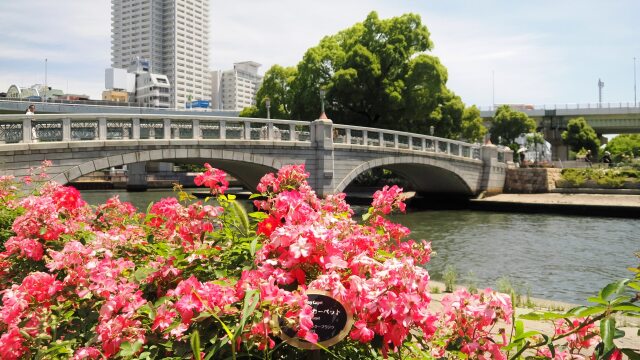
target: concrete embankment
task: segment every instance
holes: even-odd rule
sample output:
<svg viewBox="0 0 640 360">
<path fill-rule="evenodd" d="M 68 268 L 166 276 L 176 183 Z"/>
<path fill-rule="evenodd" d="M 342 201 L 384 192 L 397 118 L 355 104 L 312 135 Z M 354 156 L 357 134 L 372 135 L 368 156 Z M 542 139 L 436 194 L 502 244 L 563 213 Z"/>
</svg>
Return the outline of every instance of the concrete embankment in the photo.
<svg viewBox="0 0 640 360">
<path fill-rule="evenodd" d="M 506 211 L 514 211 L 534 213 L 555 213 L 580 215 L 640 218 L 640 195 L 620 194 L 588 194 L 576 193 L 572 194 L 562 193 L 540 193 L 538 194 L 502 194 L 471 200 L 470 207 L 475 210 Z"/>
</svg>

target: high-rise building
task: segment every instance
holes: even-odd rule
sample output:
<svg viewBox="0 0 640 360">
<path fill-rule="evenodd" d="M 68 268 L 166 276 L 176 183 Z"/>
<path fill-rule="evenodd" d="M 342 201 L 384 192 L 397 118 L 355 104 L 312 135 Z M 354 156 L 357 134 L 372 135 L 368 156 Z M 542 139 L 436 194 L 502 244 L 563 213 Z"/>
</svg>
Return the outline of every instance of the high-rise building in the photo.
<svg viewBox="0 0 640 360">
<path fill-rule="evenodd" d="M 149 60 L 149 72 L 166 75 L 171 86 L 170 95 L 170 103 L 172 108 L 184 108 L 187 101 L 209 99 L 211 95 L 211 86 L 209 70 L 209 0 L 111 0 L 112 8 L 112 68 L 127 68 L 134 58 L 145 58 Z"/>
<path fill-rule="evenodd" d="M 247 107 L 256 105 L 256 94 L 261 85 L 263 77 L 257 73 L 261 64 L 251 61 L 234 63 L 234 69 L 223 71 L 218 70 L 211 73 L 212 85 L 211 83 L 212 92 L 211 96 L 213 109 L 226 110 L 241 110 Z"/>
</svg>

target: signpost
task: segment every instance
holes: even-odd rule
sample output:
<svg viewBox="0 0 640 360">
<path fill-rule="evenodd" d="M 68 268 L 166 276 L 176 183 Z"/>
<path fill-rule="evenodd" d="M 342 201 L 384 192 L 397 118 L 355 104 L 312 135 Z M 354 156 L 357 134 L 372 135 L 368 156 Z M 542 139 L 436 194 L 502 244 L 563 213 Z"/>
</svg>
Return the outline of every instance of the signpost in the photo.
<svg viewBox="0 0 640 360">
<path fill-rule="evenodd" d="M 341 341 L 349 332 L 353 324 L 353 318 L 351 312 L 341 303 L 330 295 L 330 293 L 322 290 L 309 290 L 307 293 L 308 298 L 307 302 L 313 309 L 314 314 L 312 331 L 318 335 L 318 345 L 303 340 L 296 337 L 296 331 L 289 328 L 283 328 L 281 336 L 285 342 L 300 349 L 313 350 L 330 347 Z"/>
</svg>

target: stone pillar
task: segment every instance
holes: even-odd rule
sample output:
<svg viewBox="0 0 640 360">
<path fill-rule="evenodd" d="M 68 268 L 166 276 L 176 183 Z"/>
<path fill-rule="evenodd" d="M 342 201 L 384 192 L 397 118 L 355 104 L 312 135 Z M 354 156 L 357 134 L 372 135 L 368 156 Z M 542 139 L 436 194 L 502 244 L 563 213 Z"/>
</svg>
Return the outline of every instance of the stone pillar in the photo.
<svg viewBox="0 0 640 360">
<path fill-rule="evenodd" d="M 104 117 L 100 117 L 98 120 L 98 139 L 101 140 L 107 140 L 107 119 Z"/>
<path fill-rule="evenodd" d="M 163 119 L 163 139 L 171 139 L 171 120 L 167 118 Z"/>
<path fill-rule="evenodd" d="M 289 129 L 290 133 L 290 141 L 295 141 L 297 140 L 296 131 L 296 125 L 291 124 Z"/>
<path fill-rule="evenodd" d="M 71 119 L 69 118 L 63 118 L 62 121 L 62 141 L 70 141 L 71 139 Z"/>
<path fill-rule="evenodd" d="M 132 131 L 131 138 L 135 140 L 139 140 L 140 138 L 140 119 L 138 118 L 133 118 L 132 121 Z"/>
<path fill-rule="evenodd" d="M 220 130 L 220 139 L 222 140 L 226 139 L 226 121 L 222 120 L 221 120 L 219 124 Z"/>
<path fill-rule="evenodd" d="M 128 164 L 127 169 L 128 180 L 127 185 L 127 191 L 147 191 L 148 187 L 146 168 L 146 162 L 140 162 L 138 163 L 134 163 Z"/>
<path fill-rule="evenodd" d="M 479 191 L 485 191 L 491 194 L 502 193 L 503 191 L 506 177 L 506 172 L 507 164 L 498 162 L 498 148 L 489 142 L 481 147 L 481 159 L 483 162 L 483 169 L 480 181 Z"/>
<path fill-rule="evenodd" d="M 192 122 L 192 135 L 193 139 L 198 140 L 199 140 L 203 137 L 202 136 L 200 128 L 200 123 L 199 119 L 193 119 Z"/>
<path fill-rule="evenodd" d="M 23 140 L 21 140 L 25 143 L 31 143 L 33 139 L 32 140 L 32 135 L 33 131 L 32 128 L 33 124 L 31 119 L 23 119 L 22 128 L 22 134 Z"/>
<path fill-rule="evenodd" d="M 315 154 L 316 164 L 315 169 L 309 169 L 313 182 L 311 186 L 315 189 L 319 196 L 325 196 L 334 192 L 333 184 L 334 172 L 334 158 L 333 129 L 333 124 L 331 120 L 327 119 L 319 119 L 312 122 L 311 127 L 312 139 L 312 145 L 315 149 Z"/>
</svg>

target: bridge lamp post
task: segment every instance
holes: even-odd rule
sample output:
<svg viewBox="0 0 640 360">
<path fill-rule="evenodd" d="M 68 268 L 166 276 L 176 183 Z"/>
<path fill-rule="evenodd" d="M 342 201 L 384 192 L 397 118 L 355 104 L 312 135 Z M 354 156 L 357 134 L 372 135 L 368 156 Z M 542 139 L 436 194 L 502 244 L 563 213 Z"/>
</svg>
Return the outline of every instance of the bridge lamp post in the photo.
<svg viewBox="0 0 640 360">
<path fill-rule="evenodd" d="M 324 89 L 320 88 L 322 89 L 319 89 L 319 94 L 321 101 L 321 116 L 325 114 L 324 102 L 326 93 Z M 326 115 L 325 116 L 326 118 Z"/>
<path fill-rule="evenodd" d="M 432 136 L 434 135 L 434 131 L 435 129 L 433 125 L 429 127 L 430 133 L 431 137 Z"/>
<path fill-rule="evenodd" d="M 269 97 L 266 97 L 265 102 L 267 113 L 267 119 L 270 119 L 270 108 L 271 102 Z"/>
</svg>

